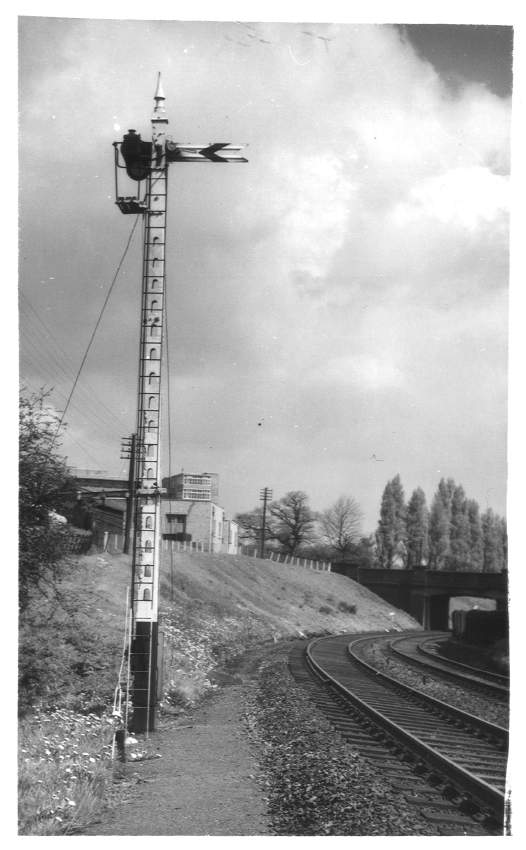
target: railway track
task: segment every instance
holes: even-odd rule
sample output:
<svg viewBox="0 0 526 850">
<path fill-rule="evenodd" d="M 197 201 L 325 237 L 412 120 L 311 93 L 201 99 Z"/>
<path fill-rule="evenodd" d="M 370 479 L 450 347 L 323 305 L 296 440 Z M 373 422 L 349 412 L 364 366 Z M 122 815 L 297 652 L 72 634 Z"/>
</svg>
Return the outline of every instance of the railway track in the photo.
<svg viewBox="0 0 526 850">
<path fill-rule="evenodd" d="M 336 728 L 361 755 L 374 763 L 385 780 L 436 829 L 436 835 L 472 835 L 503 834 L 507 735 L 505 730 L 439 703 L 376 672 L 356 656 L 357 645 L 371 640 L 371 635 L 354 637 L 350 654 L 350 635 L 311 640 L 303 654 L 298 648 L 291 655 L 289 663 L 294 677 L 309 690 L 311 697 Z"/>
<path fill-rule="evenodd" d="M 432 635 L 421 633 L 410 634 L 397 638 L 389 640 L 391 652 L 405 661 L 420 668 L 424 668 L 452 682 L 472 689 L 485 695 L 489 695 L 507 701 L 509 697 L 509 679 L 499 674 L 473 667 L 440 655 L 438 650 L 440 641 L 446 639 L 443 632 L 439 632 Z"/>
<path fill-rule="evenodd" d="M 509 676 L 501 674 L 491 670 L 473 666 L 452 658 L 447 657 L 440 652 L 440 645 L 446 642 L 450 637 L 450 632 L 445 633 L 438 633 L 437 638 L 429 637 L 421 643 L 419 652 L 424 656 L 439 660 L 453 669 L 457 669 L 462 672 L 480 678 L 487 683 L 502 686 L 509 694 Z"/>
</svg>

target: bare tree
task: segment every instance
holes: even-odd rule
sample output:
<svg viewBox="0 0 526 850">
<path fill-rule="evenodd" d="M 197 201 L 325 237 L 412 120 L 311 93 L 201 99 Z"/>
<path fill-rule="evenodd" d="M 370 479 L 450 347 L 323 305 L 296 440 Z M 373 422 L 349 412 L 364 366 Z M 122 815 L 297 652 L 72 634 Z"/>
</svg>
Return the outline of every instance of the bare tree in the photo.
<svg viewBox="0 0 526 850">
<path fill-rule="evenodd" d="M 296 554 L 301 547 L 311 542 L 314 536 L 316 515 L 308 505 L 308 495 L 302 491 L 290 491 L 279 501 L 271 503 L 269 510 L 271 517 L 271 523 L 274 530 L 274 538 L 278 540 L 284 552 L 291 555 Z"/>
<path fill-rule="evenodd" d="M 251 511 L 237 514 L 233 520 L 238 523 L 240 528 L 240 536 L 245 544 L 257 544 L 261 538 L 261 534 L 263 518 L 263 512 L 261 507 L 257 507 Z M 275 529 L 271 524 L 268 516 L 265 523 L 265 538 L 267 541 L 276 539 Z"/>
<path fill-rule="evenodd" d="M 350 554 L 360 535 L 363 515 L 359 505 L 352 497 L 345 497 L 341 496 L 333 505 L 321 513 L 319 519 L 322 536 L 336 556 L 343 559 Z"/>
</svg>

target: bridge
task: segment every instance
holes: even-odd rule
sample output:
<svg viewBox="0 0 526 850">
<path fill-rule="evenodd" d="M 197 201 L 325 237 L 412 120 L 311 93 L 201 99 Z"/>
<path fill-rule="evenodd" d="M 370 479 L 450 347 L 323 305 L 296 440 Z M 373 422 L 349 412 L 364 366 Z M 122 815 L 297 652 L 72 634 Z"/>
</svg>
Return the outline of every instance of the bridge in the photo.
<svg viewBox="0 0 526 850">
<path fill-rule="evenodd" d="M 496 599 L 497 610 L 506 610 L 508 601 L 508 579 L 507 572 L 498 573 L 484 572 L 456 572 L 431 570 L 385 569 L 363 568 L 343 562 L 333 562 L 331 572 L 343 574 L 363 585 L 394 606 L 404 610 L 420 622 L 425 629 L 440 630 L 448 630 L 449 599 L 460 596 L 467 596 Z"/>
</svg>

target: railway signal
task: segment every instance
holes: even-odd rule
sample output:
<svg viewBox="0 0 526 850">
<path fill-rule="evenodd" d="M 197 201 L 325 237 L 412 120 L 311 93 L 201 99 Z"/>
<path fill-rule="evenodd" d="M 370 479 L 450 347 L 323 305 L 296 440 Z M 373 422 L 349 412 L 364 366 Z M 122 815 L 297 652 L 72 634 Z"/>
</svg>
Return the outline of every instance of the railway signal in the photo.
<svg viewBox="0 0 526 850">
<path fill-rule="evenodd" d="M 160 462 L 161 428 L 161 371 L 164 319 L 166 224 L 169 164 L 179 162 L 248 162 L 241 154 L 241 147 L 222 142 L 203 145 L 190 145 L 173 142 L 167 135 L 168 120 L 165 111 L 165 99 L 159 73 L 154 100 L 151 141 L 145 141 L 132 129 L 118 142 L 114 142 L 116 204 L 123 214 L 141 214 L 144 222 L 142 291 L 140 319 L 139 376 L 136 434 L 124 451 L 133 461 L 133 476 L 134 526 L 132 552 L 132 592 L 130 596 L 132 624 L 130 654 L 130 666 L 132 673 L 133 731 L 147 733 L 154 729 L 157 687 L 158 617 L 159 576 L 161 552 L 161 485 Z M 135 194 L 125 196 L 119 192 L 120 174 L 123 169 L 137 185 Z"/>
</svg>

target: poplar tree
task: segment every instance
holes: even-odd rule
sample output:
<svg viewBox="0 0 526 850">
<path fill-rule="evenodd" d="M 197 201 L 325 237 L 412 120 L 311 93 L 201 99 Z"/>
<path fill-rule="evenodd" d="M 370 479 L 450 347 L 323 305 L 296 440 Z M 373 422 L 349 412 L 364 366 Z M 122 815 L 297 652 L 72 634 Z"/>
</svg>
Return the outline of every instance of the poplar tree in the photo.
<svg viewBox="0 0 526 850">
<path fill-rule="evenodd" d="M 403 488 L 399 473 L 386 485 L 383 493 L 380 511 L 380 517 L 376 535 L 378 560 L 380 566 L 387 569 L 393 568 L 396 559 L 402 559 L 405 564 L 406 556 L 406 511 Z"/>
<path fill-rule="evenodd" d="M 439 570 L 447 569 L 447 560 L 450 554 L 450 541 L 451 507 L 453 495 L 456 486 L 454 480 L 441 478 L 431 506 L 429 525 L 429 568 Z"/>
<path fill-rule="evenodd" d="M 407 512 L 406 531 L 407 569 L 414 569 L 422 566 L 423 561 L 427 559 L 428 553 L 428 542 L 429 512 L 426 503 L 426 499 L 424 491 L 419 487 L 414 490 L 408 505 Z"/>
<path fill-rule="evenodd" d="M 505 520 L 494 513 L 490 507 L 482 514 L 481 520 L 483 537 L 483 572 L 499 572 L 507 568 L 507 539 L 506 524 Z"/>
<path fill-rule="evenodd" d="M 482 571 L 483 567 L 483 538 L 479 506 L 476 500 L 471 499 L 467 501 L 467 507 L 469 526 L 469 536 L 470 540 L 469 555 L 469 568 L 473 571 Z"/>
<path fill-rule="evenodd" d="M 450 546 L 449 555 L 447 559 L 447 568 L 454 571 L 460 571 L 468 569 L 470 558 L 470 525 L 466 495 L 462 486 L 459 485 L 454 488 L 451 499 Z"/>
</svg>

